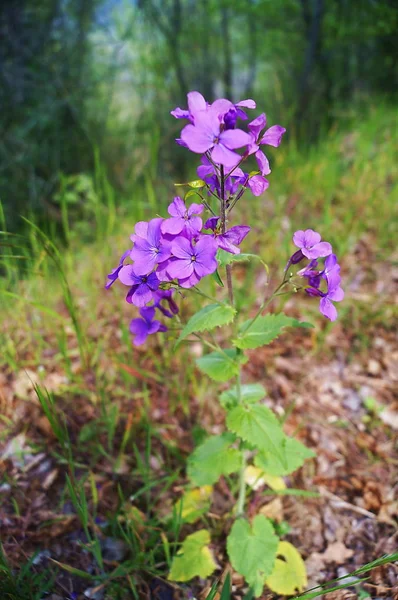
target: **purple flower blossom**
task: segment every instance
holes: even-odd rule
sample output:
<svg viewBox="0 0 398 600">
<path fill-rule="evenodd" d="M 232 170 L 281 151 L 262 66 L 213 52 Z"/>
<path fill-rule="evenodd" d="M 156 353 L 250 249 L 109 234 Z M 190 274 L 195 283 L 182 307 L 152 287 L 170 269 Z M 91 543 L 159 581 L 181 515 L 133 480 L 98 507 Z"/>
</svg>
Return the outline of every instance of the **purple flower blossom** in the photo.
<svg viewBox="0 0 398 600">
<path fill-rule="evenodd" d="M 218 226 L 219 217 L 210 217 L 205 224 L 204 229 L 211 229 L 213 232 L 214 239 L 218 247 L 233 254 L 239 254 L 240 250 L 238 246 L 248 234 L 250 230 L 250 227 L 241 225 L 232 227 L 224 233 L 222 233 Z"/>
<path fill-rule="evenodd" d="M 161 311 L 164 316 L 171 318 L 179 312 L 179 309 L 175 301 L 173 300 L 172 295 L 174 290 L 164 290 L 160 289 L 153 293 L 154 307 Z M 164 307 L 162 303 L 165 301 L 168 305 L 170 310 Z"/>
<path fill-rule="evenodd" d="M 246 108 L 252 109 L 256 108 L 256 103 L 251 99 L 247 99 L 234 104 L 230 101 L 226 99 L 218 99 L 211 105 L 208 104 L 203 96 L 197 91 L 187 93 L 188 110 L 177 107 L 171 113 L 176 119 L 186 119 L 193 123 L 195 122 L 195 114 L 201 111 L 207 110 L 210 108 L 217 113 L 220 121 L 224 123 L 226 129 L 234 128 L 236 123 L 237 118 L 247 119 L 247 114 L 241 109 Z"/>
<path fill-rule="evenodd" d="M 206 235 L 202 235 L 194 246 L 191 240 L 182 237 L 176 238 L 172 245 L 172 253 L 175 258 L 170 263 L 167 269 L 168 274 L 172 279 L 176 278 L 181 287 L 190 288 L 197 284 L 201 278 L 214 272 L 217 268 L 216 251 L 217 253 L 217 245 L 211 237 Z"/>
<path fill-rule="evenodd" d="M 298 272 L 298 274 L 308 279 L 309 287 L 305 289 L 306 293 L 311 296 L 320 298 L 320 312 L 325 316 L 332 321 L 336 320 L 337 316 L 337 311 L 333 303 L 343 300 L 344 296 L 344 292 L 341 287 L 340 266 L 337 262 L 337 255 L 331 254 L 325 260 L 325 267 L 323 271 L 318 271 L 315 269 L 318 264 L 318 260 L 312 260 L 307 267 Z M 326 281 L 327 288 L 325 292 L 320 289 L 322 280 Z"/>
<path fill-rule="evenodd" d="M 136 346 L 142 345 L 150 334 L 167 331 L 167 327 L 157 320 L 154 320 L 155 312 L 155 307 L 144 307 L 140 309 L 140 314 L 142 318 L 135 318 L 130 323 L 130 331 L 135 337 L 132 343 Z"/>
<path fill-rule="evenodd" d="M 266 127 L 266 116 L 264 112 L 261 115 L 248 124 L 248 127 L 252 136 L 252 142 L 249 147 L 249 154 L 255 153 L 255 155 L 261 175 L 265 176 L 271 172 L 268 160 L 264 153 L 259 149 L 259 145 L 262 144 L 270 145 L 276 147 L 280 146 L 282 136 L 287 130 L 279 125 L 272 126 L 261 135 L 262 130 Z"/>
<path fill-rule="evenodd" d="M 269 182 L 266 178 L 261 175 L 255 175 L 248 178 L 247 181 L 246 186 L 250 189 L 254 196 L 260 196 L 269 186 Z"/>
<path fill-rule="evenodd" d="M 191 237 L 198 234 L 202 227 L 202 219 L 194 215 L 202 214 L 205 205 L 193 203 L 187 208 L 183 200 L 178 195 L 168 207 L 168 212 L 172 217 L 163 221 L 161 229 L 163 234 L 169 234 L 174 236 L 185 232 Z"/>
<path fill-rule="evenodd" d="M 194 123 L 195 114 L 200 111 L 206 110 L 208 106 L 204 98 L 200 93 L 196 91 L 192 91 L 187 94 L 188 110 L 185 110 L 178 107 L 172 111 L 171 110 L 171 115 L 178 119 L 187 119 Z"/>
<path fill-rule="evenodd" d="M 170 249 L 170 243 L 161 239 L 161 229 L 163 218 L 155 218 L 148 223 L 146 228 L 142 227 L 137 230 L 141 233 L 145 233 L 145 237 L 138 234 L 134 234 L 134 245 L 129 257 L 134 261 L 134 271 L 136 275 L 145 275 L 149 273 L 154 269 L 156 265 L 164 261 L 169 258 L 171 254 Z"/>
<path fill-rule="evenodd" d="M 224 125 L 226 129 L 234 129 L 238 118 L 245 120 L 248 118 L 246 113 L 241 108 L 247 108 L 252 109 L 256 108 L 256 103 L 251 99 L 247 99 L 234 104 L 230 101 L 226 99 L 218 99 L 211 105 L 211 109 L 216 112 L 220 120 Z"/>
<path fill-rule="evenodd" d="M 330 243 L 326 242 L 321 242 L 321 235 L 313 230 L 311 229 L 304 230 L 299 230 L 294 233 L 293 240 L 294 244 L 300 249 L 303 255 L 309 259 L 315 259 L 321 257 L 326 257 L 332 253 L 332 247 Z"/>
<path fill-rule="evenodd" d="M 238 129 L 233 129 L 223 130 L 220 121 L 216 112 L 210 108 L 206 111 L 201 111 L 195 114 L 195 125 L 190 124 L 185 126 L 181 133 L 181 138 L 186 144 L 191 151 L 202 154 L 210 150 L 213 162 L 220 164 L 228 168 L 234 167 L 239 161 L 241 156 L 233 150 L 251 143 L 251 136 L 242 130 Z"/>
<path fill-rule="evenodd" d="M 159 281 L 155 273 L 152 273 L 148 275 L 138 275 L 135 273 L 133 265 L 124 265 L 119 272 L 119 280 L 125 285 L 131 286 L 126 298 L 127 302 L 131 303 L 139 307 L 143 307 L 153 299 L 153 292 L 157 290 L 159 286 Z"/>
<path fill-rule="evenodd" d="M 126 250 L 120 258 L 119 265 L 110 272 L 106 277 L 110 280 L 105 284 L 105 288 L 108 289 L 112 286 L 114 282 L 118 279 L 119 273 L 124 264 L 124 260 L 126 259 L 130 252 L 130 250 Z"/>
<path fill-rule="evenodd" d="M 281 142 L 282 136 L 286 131 L 286 129 L 279 125 L 275 125 L 269 128 L 261 135 L 262 130 L 266 127 L 266 116 L 264 112 L 262 114 L 247 125 L 252 135 L 252 141 L 254 145 L 258 145 L 263 144 L 270 145 L 275 147 L 279 146 Z"/>
</svg>

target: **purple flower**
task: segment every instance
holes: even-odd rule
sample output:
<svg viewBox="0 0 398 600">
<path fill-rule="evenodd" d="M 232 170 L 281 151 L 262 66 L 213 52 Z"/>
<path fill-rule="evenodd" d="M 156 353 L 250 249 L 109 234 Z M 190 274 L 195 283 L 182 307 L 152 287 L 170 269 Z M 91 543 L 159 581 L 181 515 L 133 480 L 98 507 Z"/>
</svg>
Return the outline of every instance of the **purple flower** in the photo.
<svg viewBox="0 0 398 600">
<path fill-rule="evenodd" d="M 340 285 L 341 281 L 340 272 L 340 265 L 338 264 L 336 255 L 332 254 L 325 259 L 325 267 L 323 271 L 314 270 L 318 263 L 318 260 L 312 260 L 308 266 L 297 273 L 308 279 L 309 286 L 305 291 L 308 295 L 320 298 L 320 312 L 325 316 L 332 321 L 336 320 L 337 316 L 337 311 L 333 303 L 343 300 L 344 296 L 344 292 Z M 323 292 L 320 288 L 322 279 L 326 281 L 327 291 Z"/>
<path fill-rule="evenodd" d="M 254 196 L 260 196 L 269 186 L 269 182 L 266 178 L 261 175 L 255 175 L 248 178 L 247 181 L 246 186 L 250 189 Z"/>
<path fill-rule="evenodd" d="M 202 164 L 197 168 L 197 175 L 206 182 L 212 192 L 216 192 L 219 198 L 221 195 L 220 181 L 216 174 L 215 169 L 206 156 L 202 156 L 201 161 Z M 243 185 L 248 176 L 238 167 L 233 170 L 233 174 L 225 179 L 224 186 L 225 198 L 228 199 L 228 196 L 232 196 L 237 192 L 239 185 Z"/>
<path fill-rule="evenodd" d="M 234 104 L 230 101 L 226 99 L 218 99 L 211 105 L 211 109 L 216 112 L 220 120 L 224 125 L 226 129 L 234 129 L 238 118 L 245 120 L 248 118 L 246 114 L 241 108 L 247 108 L 252 109 L 256 108 L 256 103 L 251 99 L 247 99 Z"/>
<path fill-rule="evenodd" d="M 237 246 L 240 244 L 250 231 L 250 227 L 241 225 L 232 227 L 223 234 L 218 227 L 219 217 L 211 217 L 206 221 L 204 228 L 213 230 L 214 239 L 218 247 L 233 254 L 239 254 L 240 250 Z"/>
<path fill-rule="evenodd" d="M 187 233 L 191 237 L 198 234 L 202 227 L 202 220 L 199 216 L 194 216 L 202 213 L 205 205 L 192 203 L 187 210 L 187 208 L 183 200 L 178 195 L 168 207 L 168 212 L 172 217 L 163 221 L 161 229 L 163 234 L 177 235 L 183 232 Z"/>
<path fill-rule="evenodd" d="M 238 129 L 230 130 L 222 130 L 221 124 L 217 114 L 214 110 L 210 109 L 206 111 L 202 111 L 195 114 L 195 125 L 189 124 L 181 131 L 181 138 L 192 152 L 202 154 L 210 150 L 213 162 L 220 164 L 228 168 L 232 168 L 238 163 L 241 158 L 239 154 L 233 151 L 238 148 L 250 144 L 251 136 L 242 130 Z"/>
<path fill-rule="evenodd" d="M 135 306 L 142 307 L 144 306 L 153 299 L 153 292 L 157 290 L 159 286 L 159 281 L 155 273 L 152 273 L 148 275 L 138 275 L 135 273 L 133 265 L 126 265 L 121 268 L 119 275 L 119 278 L 122 283 L 131 287 L 126 297 L 127 302 L 134 304 Z"/>
<path fill-rule="evenodd" d="M 126 259 L 130 252 L 130 250 L 126 250 L 120 258 L 119 265 L 110 272 L 107 276 L 109 280 L 105 285 L 105 289 L 109 289 L 118 278 L 121 269 L 123 266 L 125 258 Z"/>
<path fill-rule="evenodd" d="M 262 114 L 247 125 L 252 135 L 252 142 L 249 148 L 249 154 L 255 153 L 255 155 L 261 175 L 265 176 L 271 172 L 268 160 L 264 153 L 259 149 L 259 145 L 262 144 L 270 145 L 276 147 L 280 146 L 282 136 L 287 130 L 279 125 L 272 126 L 261 135 L 262 130 L 266 127 L 266 116 L 264 112 Z"/>
<path fill-rule="evenodd" d="M 300 249 L 303 255 L 309 259 L 314 259 L 327 256 L 332 253 L 332 247 L 330 243 L 326 242 L 321 242 L 321 235 L 313 230 L 311 229 L 304 230 L 299 230 L 294 233 L 293 240 L 294 244 Z"/>
<path fill-rule="evenodd" d="M 179 308 L 173 299 L 172 296 L 174 290 L 164 290 L 160 289 L 153 293 L 154 307 L 161 311 L 164 316 L 171 318 L 179 312 Z M 162 303 L 162 302 L 166 301 L 168 305 L 170 310 L 165 308 Z"/>
<path fill-rule="evenodd" d="M 199 111 L 203 111 L 207 109 L 207 104 L 204 98 L 200 93 L 196 91 L 192 91 L 187 94 L 188 110 L 185 110 L 178 107 L 172 111 L 171 110 L 171 115 L 178 119 L 187 119 L 194 123 L 195 114 Z"/>
<path fill-rule="evenodd" d="M 252 140 L 254 145 L 264 144 L 273 146 L 278 147 L 281 142 L 282 136 L 286 131 L 286 129 L 279 125 L 275 125 L 269 128 L 261 135 L 262 130 L 266 127 L 266 116 L 264 112 L 262 114 L 247 125 L 252 135 Z"/>
<path fill-rule="evenodd" d="M 144 227 L 138 229 L 141 233 L 145 232 L 145 236 L 141 237 L 142 235 L 134 234 L 134 245 L 129 257 L 134 261 L 134 271 L 136 275 L 145 275 L 149 273 L 154 269 L 156 265 L 164 261 L 169 258 L 171 254 L 170 249 L 170 243 L 161 239 L 161 227 L 163 220 L 162 218 L 154 218 L 147 225 L 146 232 Z"/>
<path fill-rule="evenodd" d="M 172 279 L 177 278 L 181 287 L 189 288 L 197 284 L 201 278 L 214 272 L 217 268 L 216 251 L 217 253 L 217 245 L 211 237 L 206 235 L 202 235 L 194 246 L 191 240 L 179 236 L 172 244 L 172 253 L 175 258 L 170 263 L 167 269 L 168 274 Z"/>
<path fill-rule="evenodd" d="M 130 331 L 135 337 L 132 343 L 136 346 L 142 345 L 150 334 L 167 331 L 167 327 L 157 320 L 154 320 L 155 311 L 155 307 L 144 307 L 140 309 L 140 314 L 142 318 L 133 319 L 130 323 Z"/>
</svg>

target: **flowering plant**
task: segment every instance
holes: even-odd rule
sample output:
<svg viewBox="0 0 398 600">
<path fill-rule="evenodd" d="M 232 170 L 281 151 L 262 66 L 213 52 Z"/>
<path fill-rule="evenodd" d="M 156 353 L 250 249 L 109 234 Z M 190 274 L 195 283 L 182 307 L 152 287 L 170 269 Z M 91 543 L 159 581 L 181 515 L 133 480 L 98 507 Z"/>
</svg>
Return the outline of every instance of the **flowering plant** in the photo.
<svg viewBox="0 0 398 600">
<path fill-rule="evenodd" d="M 240 312 L 234 304 L 232 266 L 237 260 L 255 258 L 254 254 L 241 254 L 240 246 L 250 232 L 250 226 L 241 224 L 229 226 L 233 210 L 248 190 L 257 197 L 268 188 L 269 162 L 262 148 L 268 145 L 279 147 L 285 129 L 279 125 L 268 127 L 264 113 L 248 123 L 246 130 L 239 128 L 237 123 L 248 121 L 247 109 L 256 109 L 255 101 L 248 99 L 235 104 L 227 99 L 219 99 L 209 105 L 199 92 L 189 92 L 187 109 L 176 108 L 171 114 L 187 121 L 177 143 L 202 156 L 197 171 L 199 179 L 189 183 L 190 189 L 183 198 L 176 196 L 168 207 L 169 218 L 156 217 L 149 221 L 137 223 L 131 236 L 132 245 L 122 256 L 117 267 L 108 275 L 107 289 L 117 280 L 128 288 L 126 301 L 139 309 L 139 315 L 129 323 L 134 345 L 146 343 L 148 336 L 167 331 L 168 327 L 155 316 L 179 322 L 178 345 L 191 335 L 201 339 L 210 352 L 197 359 L 198 368 L 216 382 L 223 383 L 235 378 L 235 384 L 220 394 L 219 400 L 226 413 L 226 432 L 210 437 L 197 447 L 188 460 L 187 474 L 193 488 L 185 498 L 186 504 L 192 503 L 192 494 L 209 497 L 213 486 L 221 476 L 238 475 L 237 497 L 233 524 L 227 540 L 227 551 L 233 567 L 244 576 L 256 596 L 260 595 L 265 584 L 279 593 L 291 594 L 305 585 L 305 570 L 299 581 L 280 583 L 287 560 L 299 565 L 301 558 L 290 544 L 280 541 L 274 526 L 266 516 L 259 513 L 250 524 L 245 517 L 247 489 L 263 477 L 280 478 L 298 469 L 313 453 L 297 440 L 286 435 L 277 417 L 264 403 L 265 391 L 260 383 L 242 384 L 241 367 L 248 359 L 244 352 L 271 343 L 287 327 L 312 327 L 282 313 L 263 314 L 271 300 L 282 293 L 304 291 L 308 296 L 319 298 L 321 314 L 333 321 L 338 317 L 335 303 L 343 299 L 339 264 L 330 243 L 322 240 L 320 234 L 310 229 L 296 231 L 292 239 L 296 249 L 287 262 L 281 282 L 270 296 L 262 302 L 255 315 L 242 320 Z M 205 529 L 188 536 L 172 564 L 170 579 L 185 581 L 196 575 L 207 577 L 217 567 L 209 549 L 210 535 Z M 221 271 L 225 268 L 228 299 L 212 300 L 191 317 L 185 325 L 180 323 L 177 299 L 189 290 L 209 298 L 198 286 L 202 278 L 212 275 L 223 286 Z M 206 332 L 227 324 L 233 331 L 229 347 L 220 346 L 213 338 L 207 339 Z M 242 167 L 254 158 L 255 170 L 244 171 Z M 188 205 L 187 201 L 195 194 L 201 202 Z"/>
</svg>

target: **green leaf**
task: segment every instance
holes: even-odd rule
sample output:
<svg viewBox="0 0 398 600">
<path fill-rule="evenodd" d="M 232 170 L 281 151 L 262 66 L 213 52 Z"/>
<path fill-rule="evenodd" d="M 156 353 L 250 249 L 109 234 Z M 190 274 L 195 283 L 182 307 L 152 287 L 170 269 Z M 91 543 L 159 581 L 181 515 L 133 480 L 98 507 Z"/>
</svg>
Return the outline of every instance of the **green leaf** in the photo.
<svg viewBox="0 0 398 600">
<path fill-rule="evenodd" d="M 210 507 L 212 491 L 213 491 L 212 486 L 206 485 L 201 487 L 189 490 L 185 492 L 182 498 L 176 502 L 175 508 L 177 515 L 181 514 L 182 520 L 187 523 L 193 523 L 199 519 L 201 515 L 208 511 Z"/>
<path fill-rule="evenodd" d="M 224 287 L 224 284 L 220 276 L 218 269 L 212 274 L 212 276 L 213 278 L 220 287 Z"/>
<path fill-rule="evenodd" d="M 282 463 L 278 456 L 269 451 L 259 453 L 254 459 L 255 465 L 262 469 L 266 473 L 277 476 L 286 475 L 294 472 L 304 464 L 305 460 L 316 456 L 314 452 L 305 446 L 299 441 L 294 438 L 289 437 L 285 435 L 284 438 L 285 443 L 284 462 Z"/>
<path fill-rule="evenodd" d="M 266 585 L 274 592 L 283 596 L 296 594 L 302 591 L 307 584 L 306 568 L 304 562 L 296 548 L 291 543 L 284 541 L 280 541 L 277 550 L 277 556 L 273 571 L 265 580 Z"/>
<path fill-rule="evenodd" d="M 246 321 L 241 327 L 241 331 L 238 337 L 234 342 L 235 346 L 241 349 L 253 349 L 268 344 L 279 336 L 285 327 L 312 327 L 310 323 L 301 322 L 282 313 L 278 314 L 270 314 Z"/>
<path fill-rule="evenodd" d="M 206 306 L 191 317 L 183 329 L 175 345 L 177 345 L 190 334 L 195 332 L 208 331 L 231 322 L 235 318 L 236 311 L 231 305 L 215 303 Z"/>
<path fill-rule="evenodd" d="M 227 381 L 239 373 L 239 363 L 244 364 L 249 359 L 241 354 L 239 355 L 237 350 L 233 348 L 234 349 L 226 349 L 221 352 L 213 352 L 197 359 L 196 364 L 201 371 L 217 382 L 223 382 Z"/>
<path fill-rule="evenodd" d="M 211 485 L 217 481 L 221 475 L 226 475 L 232 472 L 239 470 L 241 463 L 241 455 L 238 449 L 230 448 L 236 437 L 228 433 L 217 436 L 213 436 L 209 438 L 194 450 L 193 454 L 188 458 L 188 476 L 193 483 L 198 486 Z"/>
<path fill-rule="evenodd" d="M 238 436 L 247 441 L 256 448 L 277 455 L 280 462 L 285 465 L 285 435 L 277 419 L 271 410 L 264 405 L 257 405 L 239 404 L 227 415 L 227 427 Z"/>
<path fill-rule="evenodd" d="M 267 271 L 269 270 L 267 264 L 263 261 L 261 257 L 256 254 L 251 253 L 247 253 L 233 254 L 222 249 L 218 249 L 216 257 L 220 267 L 224 267 L 234 262 L 248 262 L 252 259 L 258 260 L 264 266 Z"/>
<path fill-rule="evenodd" d="M 210 542 L 210 533 L 206 530 L 200 530 L 186 537 L 181 548 L 173 560 L 170 573 L 168 579 L 172 581 L 188 581 L 194 577 L 198 576 L 204 579 L 213 573 L 217 566 L 210 549 L 208 545 Z"/>
<path fill-rule="evenodd" d="M 270 575 L 274 566 L 278 543 L 278 539 L 270 522 L 264 515 L 257 515 L 252 522 L 252 526 L 245 520 L 241 518 L 235 521 L 227 540 L 227 551 L 233 568 L 246 578 L 248 584 L 254 588 L 254 592 L 256 597 L 260 596 L 262 592 L 265 578 Z"/>
<path fill-rule="evenodd" d="M 189 197 L 196 196 L 198 196 L 201 201 L 202 199 L 202 198 L 198 191 L 194 189 L 190 189 L 192 190 L 188 190 L 184 196 L 184 200 L 186 201 Z"/>
<path fill-rule="evenodd" d="M 246 384 L 241 386 L 240 393 L 240 400 L 245 403 L 252 404 L 250 403 L 255 403 L 262 399 L 266 395 L 266 391 L 262 385 L 258 383 L 251 384 Z M 239 403 L 238 391 L 236 386 L 235 386 L 229 390 L 223 392 L 220 396 L 220 402 L 223 407 L 229 409 L 235 406 Z"/>
</svg>

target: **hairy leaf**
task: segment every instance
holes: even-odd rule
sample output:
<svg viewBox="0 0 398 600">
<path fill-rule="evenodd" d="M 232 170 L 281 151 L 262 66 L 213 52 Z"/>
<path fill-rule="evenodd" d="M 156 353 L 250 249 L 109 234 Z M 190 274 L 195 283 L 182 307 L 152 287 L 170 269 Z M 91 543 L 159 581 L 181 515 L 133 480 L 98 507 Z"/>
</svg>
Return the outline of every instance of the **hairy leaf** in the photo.
<svg viewBox="0 0 398 600">
<path fill-rule="evenodd" d="M 188 476 L 194 484 L 199 486 L 206 485 L 210 485 L 216 482 L 220 476 L 230 474 L 231 472 L 239 470 L 241 463 L 241 453 L 236 449 L 230 447 L 235 440 L 235 436 L 226 433 L 219 436 L 213 436 L 204 441 L 200 446 L 198 446 L 188 460 Z"/>
<path fill-rule="evenodd" d="M 305 460 L 316 456 L 314 452 L 305 446 L 299 441 L 294 438 L 289 437 L 285 435 L 284 439 L 285 443 L 284 462 L 281 461 L 280 458 L 271 451 L 261 452 L 256 456 L 254 461 L 256 465 L 268 474 L 277 476 L 286 475 L 294 472 L 304 464 Z"/>
<path fill-rule="evenodd" d="M 265 578 L 270 575 L 274 566 L 278 543 L 278 539 L 270 522 L 264 515 L 258 515 L 254 518 L 251 526 L 247 521 L 241 518 L 235 521 L 227 540 L 227 551 L 233 568 L 246 578 L 249 585 L 253 587 L 256 596 L 260 596 L 264 585 Z"/>
<path fill-rule="evenodd" d="M 310 323 L 301 322 L 282 313 L 278 314 L 270 314 L 246 321 L 241 327 L 239 336 L 234 342 L 235 346 L 241 349 L 253 349 L 268 344 L 279 336 L 285 327 L 298 327 L 305 328 L 312 327 Z"/>
<path fill-rule="evenodd" d="M 170 573 L 168 579 L 174 581 L 188 581 L 196 576 L 205 578 L 212 574 L 217 566 L 211 551 L 208 545 L 210 542 L 210 533 L 206 530 L 200 530 L 186 537 L 181 548 L 173 560 Z"/>
<path fill-rule="evenodd" d="M 306 568 L 304 562 L 296 548 L 291 543 L 284 541 L 280 541 L 277 550 L 277 556 L 273 571 L 265 580 L 266 585 L 274 592 L 281 595 L 293 595 L 302 591 L 307 584 Z"/>
<path fill-rule="evenodd" d="M 241 386 L 240 391 L 240 401 L 248 403 L 255 403 L 262 399 L 266 395 L 266 391 L 262 385 L 258 383 L 251 384 L 246 384 Z M 239 397 L 238 390 L 236 386 L 230 389 L 223 392 L 220 396 L 220 403 L 226 408 L 230 408 L 237 405 L 239 402 Z"/>
<path fill-rule="evenodd" d="M 249 443 L 256 448 L 277 455 L 280 462 L 285 463 L 285 436 L 281 427 L 277 419 L 273 413 L 268 407 L 261 405 L 240 404 L 233 409 L 227 416 L 227 427 L 238 436 Z"/>
<path fill-rule="evenodd" d="M 238 355 L 237 349 L 226 349 L 221 352 L 213 352 L 202 357 L 196 360 L 196 363 L 199 369 L 217 382 L 224 382 L 235 376 L 239 373 L 239 363 L 242 364 L 246 363 L 248 358 L 243 355 Z"/>
<path fill-rule="evenodd" d="M 215 303 L 206 306 L 191 317 L 183 329 L 176 343 L 176 346 L 189 335 L 197 332 L 208 331 L 216 327 L 224 325 L 231 322 L 234 318 L 236 311 L 231 305 Z"/>
<path fill-rule="evenodd" d="M 204 486 L 186 491 L 181 499 L 177 501 L 175 508 L 178 515 L 180 514 L 183 521 L 187 523 L 193 523 L 199 519 L 201 515 L 205 513 L 210 508 L 211 497 L 213 489 L 212 486 L 206 485 Z"/>
</svg>

